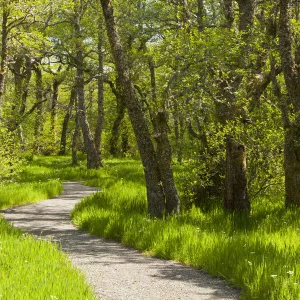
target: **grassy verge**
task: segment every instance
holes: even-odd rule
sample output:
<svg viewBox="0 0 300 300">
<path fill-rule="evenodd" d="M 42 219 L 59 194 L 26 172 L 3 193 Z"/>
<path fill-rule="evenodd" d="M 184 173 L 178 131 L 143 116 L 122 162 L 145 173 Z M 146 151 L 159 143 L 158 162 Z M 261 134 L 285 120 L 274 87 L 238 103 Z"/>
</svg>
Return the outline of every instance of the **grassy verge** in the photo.
<svg viewBox="0 0 300 300">
<path fill-rule="evenodd" d="M 48 242 L 36 239 L 15 229 L 0 217 L 0 299 L 13 299 L 18 300 L 29 299 L 33 300 L 48 299 L 95 299 L 91 290 L 85 282 L 83 275 L 76 269 L 72 267 L 71 263 L 66 255 L 61 252 L 58 245 Z M 37 161 L 25 167 L 18 182 L 0 184 L 0 209 L 16 205 L 20 205 L 50 198 L 62 192 L 62 185 L 56 174 L 50 166 L 42 166 L 47 162 L 43 158 L 41 162 Z"/>
<path fill-rule="evenodd" d="M 259 199 L 253 204 L 253 212 L 252 216 L 226 214 L 219 208 L 205 214 L 196 208 L 177 216 L 165 220 L 149 219 L 147 215 L 144 183 L 140 163 L 133 161 L 109 161 L 107 166 L 90 178 L 86 176 L 88 184 L 103 187 L 103 192 L 85 200 L 78 204 L 72 214 L 73 220 L 76 224 L 93 234 L 117 240 L 146 252 L 163 258 L 172 259 L 207 271 L 213 275 L 222 277 L 230 281 L 236 286 L 242 288 L 242 295 L 243 299 L 294 300 L 300 299 L 300 210 L 284 210 L 282 199 Z M 180 170 L 175 174 L 180 179 Z"/>
<path fill-rule="evenodd" d="M 20 230 L 15 230 L 2 219 L 0 217 L 0 299 L 10 299 L 21 300 L 28 299 L 32 300 L 49 299 L 95 299 L 90 289 L 85 283 L 83 276 L 75 269 L 72 266 L 66 255 L 59 251 L 58 246 L 49 242 L 34 239 L 32 236 L 23 234 Z"/>
</svg>

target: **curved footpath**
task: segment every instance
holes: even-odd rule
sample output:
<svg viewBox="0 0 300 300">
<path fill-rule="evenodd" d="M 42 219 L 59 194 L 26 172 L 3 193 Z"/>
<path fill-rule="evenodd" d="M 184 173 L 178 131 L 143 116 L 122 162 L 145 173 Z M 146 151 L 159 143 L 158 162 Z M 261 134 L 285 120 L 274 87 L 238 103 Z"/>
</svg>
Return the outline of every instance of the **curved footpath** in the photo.
<svg viewBox="0 0 300 300">
<path fill-rule="evenodd" d="M 97 191 L 97 189 L 84 186 L 78 182 L 66 182 L 64 186 L 64 193 L 60 196 L 31 205 L 16 207 L 3 211 L 3 217 L 14 224 L 14 226 L 36 235 L 55 240 L 60 242 L 64 251 L 68 253 L 74 265 L 83 271 L 90 285 L 94 287 L 95 293 L 98 297 L 104 300 L 140 300 L 195 299 L 199 300 L 206 299 L 239 299 L 239 291 L 230 288 L 226 282 L 212 277 L 195 269 L 173 262 L 144 256 L 136 250 L 125 247 L 115 242 L 92 236 L 74 227 L 69 218 L 70 212 L 81 199 Z"/>
</svg>

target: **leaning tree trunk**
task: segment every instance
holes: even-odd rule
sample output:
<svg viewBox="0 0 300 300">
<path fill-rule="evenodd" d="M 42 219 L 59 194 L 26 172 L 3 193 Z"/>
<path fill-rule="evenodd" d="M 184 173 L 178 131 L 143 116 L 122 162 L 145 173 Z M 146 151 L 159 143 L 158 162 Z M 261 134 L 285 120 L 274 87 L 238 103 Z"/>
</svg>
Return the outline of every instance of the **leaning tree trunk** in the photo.
<svg viewBox="0 0 300 300">
<path fill-rule="evenodd" d="M 239 211 L 250 212 L 250 203 L 248 197 L 247 187 L 246 172 L 246 153 L 245 146 L 236 142 L 232 137 L 228 136 L 226 142 L 226 164 L 225 187 L 225 197 L 224 206 L 226 210 L 234 212 Z"/>
<path fill-rule="evenodd" d="M 102 7 L 106 23 L 107 32 L 118 74 L 122 87 L 122 93 L 124 97 L 137 142 L 144 169 L 147 190 L 148 210 L 150 215 L 156 217 L 162 217 L 165 207 L 165 200 L 158 163 L 154 147 L 145 117 L 144 113 L 136 95 L 133 84 L 130 77 L 130 73 L 121 44 L 114 16 L 112 1 L 110 0 L 101 0 Z"/>
<path fill-rule="evenodd" d="M 67 133 L 69 121 L 70 120 L 72 111 L 76 97 L 76 89 L 74 88 L 72 88 L 71 92 L 70 99 L 66 113 L 64 119 L 62 128 L 61 137 L 60 148 L 59 155 L 65 155 L 66 153 L 66 149 Z"/>
</svg>

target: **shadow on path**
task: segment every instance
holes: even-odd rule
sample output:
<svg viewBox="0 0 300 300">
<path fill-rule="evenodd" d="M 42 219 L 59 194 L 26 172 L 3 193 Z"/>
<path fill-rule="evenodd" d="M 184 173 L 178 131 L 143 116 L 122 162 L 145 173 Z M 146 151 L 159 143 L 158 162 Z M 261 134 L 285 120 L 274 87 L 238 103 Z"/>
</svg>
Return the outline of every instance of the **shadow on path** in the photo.
<svg viewBox="0 0 300 300">
<path fill-rule="evenodd" d="M 146 257 L 136 250 L 125 247 L 118 243 L 92 236 L 74 227 L 70 220 L 70 212 L 81 199 L 100 190 L 84 186 L 78 182 L 66 182 L 64 186 L 64 193 L 60 196 L 31 205 L 12 208 L 2 211 L 4 218 L 13 223 L 15 227 L 20 228 L 42 238 L 49 238 L 60 243 L 64 251 L 68 253 L 74 265 L 81 269 L 85 273 L 87 280 L 94 288 L 96 295 L 102 299 L 127 300 L 148 300 L 195 299 L 199 300 L 206 299 L 239 299 L 239 291 L 229 287 L 227 282 L 210 276 L 195 269 L 173 262 L 150 257 Z"/>
</svg>

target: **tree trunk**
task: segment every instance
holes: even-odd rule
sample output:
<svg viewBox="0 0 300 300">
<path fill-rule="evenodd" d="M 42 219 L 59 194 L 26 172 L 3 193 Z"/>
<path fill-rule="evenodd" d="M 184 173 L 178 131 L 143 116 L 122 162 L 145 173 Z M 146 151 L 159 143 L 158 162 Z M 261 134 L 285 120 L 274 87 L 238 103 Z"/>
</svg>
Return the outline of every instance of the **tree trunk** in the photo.
<svg viewBox="0 0 300 300">
<path fill-rule="evenodd" d="M 2 103 L 5 84 L 5 80 L 7 73 L 8 50 L 8 27 L 7 29 L 8 22 L 8 18 L 9 14 L 5 4 L 5 2 L 3 6 L 2 16 L 1 35 L 2 37 L 1 42 L 2 40 L 1 47 L 1 51 L 0 72 L 0 109 L 2 105 Z"/>
<path fill-rule="evenodd" d="M 66 146 L 67 134 L 68 126 L 72 111 L 76 97 L 76 89 L 74 88 L 73 87 L 71 91 L 70 100 L 68 106 L 67 111 L 64 118 L 61 135 L 60 150 L 59 155 L 65 155 L 66 153 Z"/>
<path fill-rule="evenodd" d="M 300 119 L 298 122 L 285 130 L 284 158 L 285 183 L 285 203 L 287 207 L 300 206 L 300 147 L 299 143 L 300 137 Z"/>
<path fill-rule="evenodd" d="M 118 100 L 117 112 L 117 116 L 115 120 L 114 121 L 111 134 L 110 143 L 110 154 L 114 157 L 116 157 L 118 155 L 119 151 L 118 146 L 118 142 L 120 135 L 121 124 L 124 118 L 126 110 L 125 104 L 123 100 L 121 99 Z"/>
<path fill-rule="evenodd" d="M 32 69 L 32 65 L 31 61 L 29 57 L 24 57 L 23 55 L 19 55 L 15 57 L 15 61 L 12 65 L 11 70 L 13 72 L 14 76 L 15 95 L 14 100 L 12 103 L 12 111 L 10 123 L 9 130 L 13 131 L 18 128 L 21 120 L 24 115 L 26 108 L 30 79 L 31 81 Z M 24 68 L 24 63 L 25 65 L 25 71 Z"/>
<path fill-rule="evenodd" d="M 80 134 L 80 124 L 79 120 L 78 113 L 76 113 L 75 120 L 75 129 L 72 138 L 72 165 L 74 166 L 78 165 L 78 157 L 77 153 L 78 149 L 78 145 Z"/>
<path fill-rule="evenodd" d="M 34 134 L 35 138 L 34 145 L 34 151 L 35 153 L 39 153 L 40 149 L 40 139 L 41 133 L 43 129 L 43 102 L 42 104 L 43 96 L 43 87 L 42 72 L 39 66 L 35 64 L 34 69 L 36 76 L 36 81 L 35 86 L 36 92 L 35 90 L 36 98 L 36 103 L 40 103 L 37 106 L 37 112 L 34 127 Z"/>
<path fill-rule="evenodd" d="M 122 85 L 122 93 L 125 98 L 126 104 L 137 142 L 143 165 L 145 174 L 147 192 L 148 206 L 148 211 L 151 216 L 156 217 L 162 217 L 165 207 L 165 199 L 163 189 L 161 183 L 161 179 L 160 172 L 153 143 L 152 142 L 151 137 L 143 111 L 136 94 L 131 80 L 128 65 L 120 42 L 120 38 L 118 33 L 113 11 L 112 0 L 101 0 L 102 7 L 106 23 L 108 36 L 120 81 Z"/>
<path fill-rule="evenodd" d="M 94 141 L 96 150 L 98 154 L 99 158 L 100 165 L 102 165 L 101 144 L 101 140 L 103 128 L 104 120 L 104 82 L 103 77 L 104 69 L 104 65 L 103 48 L 102 50 L 103 44 L 103 27 L 102 20 L 99 20 L 98 37 L 98 74 L 98 100 L 97 102 L 98 106 L 98 110 L 97 123 L 96 125 Z"/>
<path fill-rule="evenodd" d="M 233 0 L 225 0 L 223 1 L 224 5 L 224 12 L 226 21 L 226 25 L 228 28 L 232 28 L 232 27 L 234 20 Z"/>
<path fill-rule="evenodd" d="M 84 143 L 87 155 L 87 169 L 95 169 L 99 168 L 100 164 L 99 157 L 94 144 L 89 125 L 86 114 L 85 98 L 84 91 L 83 59 L 83 55 L 81 50 L 79 50 L 77 56 L 77 78 L 76 82 L 78 105 L 78 115 L 81 128 L 83 136 Z"/>
<path fill-rule="evenodd" d="M 256 4 L 256 0 L 237 0 L 239 8 L 239 18 L 240 16 L 239 25 L 239 30 L 242 31 L 246 32 L 253 23 Z"/>
<path fill-rule="evenodd" d="M 51 131 L 53 135 L 53 143 L 56 144 L 57 138 L 56 126 L 57 118 L 57 108 L 59 93 L 59 87 L 61 82 L 55 78 L 54 78 L 52 86 L 52 92 L 51 111 Z"/>
<path fill-rule="evenodd" d="M 197 17 L 198 29 L 201 33 L 204 29 L 204 18 L 205 14 L 204 5 L 204 1 L 202 0 L 197 0 Z"/>
<path fill-rule="evenodd" d="M 76 69 L 76 84 L 78 104 L 78 115 L 81 128 L 83 136 L 84 143 L 87 155 L 87 169 L 95 169 L 99 168 L 100 164 L 99 156 L 96 149 L 91 132 L 87 118 L 85 100 L 85 94 L 84 71 L 84 61 L 82 36 L 80 23 L 81 15 L 81 9 L 82 9 L 77 1 L 75 4 L 74 29 L 77 40 Z"/>
<path fill-rule="evenodd" d="M 246 153 L 245 146 L 236 142 L 232 137 L 228 136 L 226 142 L 226 164 L 225 187 L 225 197 L 224 206 L 226 210 L 234 212 L 234 211 L 238 211 L 251 212 L 250 203 L 248 197 L 247 187 L 246 170 Z"/>
<path fill-rule="evenodd" d="M 179 213 L 179 198 L 174 179 L 173 175 L 172 164 L 172 151 L 168 136 L 169 129 L 167 121 L 168 117 L 166 111 L 159 111 L 156 118 L 157 130 L 154 135 L 155 139 L 157 143 L 157 157 L 164 191 L 166 199 L 166 213 L 168 214 Z"/>
<path fill-rule="evenodd" d="M 285 136 L 284 159 L 285 183 L 285 202 L 287 207 L 294 206 L 300 206 L 300 147 L 299 143 L 300 135 L 300 119 L 299 115 L 300 111 L 300 71 L 295 60 L 299 60 L 299 45 L 296 49 L 295 58 L 293 54 L 292 35 L 290 25 L 290 9 L 292 5 L 292 0 L 280 0 L 279 36 L 279 47 L 283 71 L 289 100 L 287 105 L 281 105 L 282 114 L 285 121 Z M 293 107 L 296 118 L 293 122 L 288 119 L 287 107 L 291 107 L 292 105 Z"/>
</svg>

